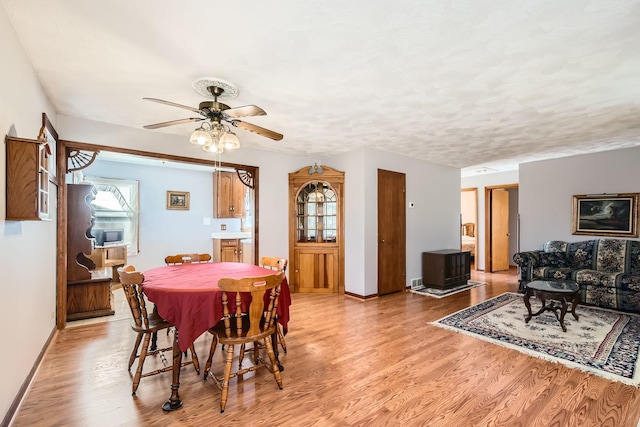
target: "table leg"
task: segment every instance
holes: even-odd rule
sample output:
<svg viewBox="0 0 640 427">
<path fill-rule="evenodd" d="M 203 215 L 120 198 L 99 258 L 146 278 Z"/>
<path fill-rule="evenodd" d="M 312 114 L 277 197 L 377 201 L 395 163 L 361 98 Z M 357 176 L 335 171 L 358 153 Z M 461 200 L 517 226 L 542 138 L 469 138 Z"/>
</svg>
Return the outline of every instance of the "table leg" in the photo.
<svg viewBox="0 0 640 427">
<path fill-rule="evenodd" d="M 173 356 L 173 367 L 172 374 L 171 395 L 169 401 L 163 404 L 162 409 L 165 411 L 172 411 L 181 407 L 183 403 L 180 399 L 178 389 L 179 391 L 180 381 L 179 383 L 182 358 L 182 354 L 178 342 L 178 331 L 176 327 L 174 329 Z"/>
<path fill-rule="evenodd" d="M 563 330 L 563 332 L 567 332 L 566 326 L 564 324 L 564 318 L 568 308 L 567 300 L 563 297 L 564 298 L 560 298 L 561 306 L 561 313 L 558 319 Z"/>
<path fill-rule="evenodd" d="M 579 320 L 579 318 L 575 311 L 576 310 L 576 306 L 579 304 L 580 300 L 579 294 L 576 292 L 574 295 L 572 303 L 572 307 L 571 312 L 573 316 L 576 320 Z"/>
<path fill-rule="evenodd" d="M 527 309 L 528 313 L 527 317 L 525 319 L 525 323 L 527 323 L 531 320 L 532 316 L 531 306 L 530 302 L 530 298 L 533 293 L 531 289 L 527 288 L 526 292 L 524 296 L 524 303 Z"/>
</svg>

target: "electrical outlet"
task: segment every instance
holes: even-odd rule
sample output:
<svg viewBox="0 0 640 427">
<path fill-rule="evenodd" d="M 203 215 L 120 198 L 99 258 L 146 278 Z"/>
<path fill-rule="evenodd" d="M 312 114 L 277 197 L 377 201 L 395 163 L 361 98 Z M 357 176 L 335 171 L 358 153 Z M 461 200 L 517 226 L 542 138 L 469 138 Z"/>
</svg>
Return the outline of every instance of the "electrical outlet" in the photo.
<svg viewBox="0 0 640 427">
<path fill-rule="evenodd" d="M 221 231 L 226 231 L 226 224 L 221 224 L 220 227 Z"/>
</svg>

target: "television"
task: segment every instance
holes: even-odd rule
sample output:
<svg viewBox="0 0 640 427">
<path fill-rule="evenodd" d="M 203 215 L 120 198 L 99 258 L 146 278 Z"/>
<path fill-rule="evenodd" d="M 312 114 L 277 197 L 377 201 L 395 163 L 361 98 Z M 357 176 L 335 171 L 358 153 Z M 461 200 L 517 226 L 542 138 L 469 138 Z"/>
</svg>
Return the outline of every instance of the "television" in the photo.
<svg viewBox="0 0 640 427">
<path fill-rule="evenodd" d="M 95 239 L 95 246 L 105 246 L 119 244 L 124 242 L 124 229 L 92 229 L 91 233 Z"/>
</svg>

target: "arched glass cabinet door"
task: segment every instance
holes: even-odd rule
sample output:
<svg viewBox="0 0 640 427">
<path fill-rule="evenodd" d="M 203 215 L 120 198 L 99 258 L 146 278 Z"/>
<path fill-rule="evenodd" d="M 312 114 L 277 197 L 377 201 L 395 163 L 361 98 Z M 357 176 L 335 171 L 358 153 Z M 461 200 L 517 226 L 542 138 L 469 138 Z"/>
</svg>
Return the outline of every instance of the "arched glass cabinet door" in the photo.
<svg viewBox="0 0 640 427">
<path fill-rule="evenodd" d="M 296 198 L 296 236 L 297 242 L 306 243 L 335 243 L 337 239 L 337 222 L 338 202 L 336 192 L 329 182 L 319 181 L 311 181 L 300 189 Z"/>
</svg>

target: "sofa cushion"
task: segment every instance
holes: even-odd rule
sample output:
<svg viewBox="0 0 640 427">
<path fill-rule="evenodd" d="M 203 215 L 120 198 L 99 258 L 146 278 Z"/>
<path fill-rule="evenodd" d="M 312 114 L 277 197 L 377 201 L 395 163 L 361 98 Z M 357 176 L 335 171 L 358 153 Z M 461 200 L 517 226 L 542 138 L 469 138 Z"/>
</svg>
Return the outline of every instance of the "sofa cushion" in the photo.
<svg viewBox="0 0 640 427">
<path fill-rule="evenodd" d="M 576 281 L 580 285 L 589 285 L 607 287 L 619 287 L 619 280 L 625 273 L 608 273 L 600 271 L 588 269 L 583 270 L 575 270 L 572 276 L 572 280 Z"/>
<path fill-rule="evenodd" d="M 627 291 L 638 292 L 640 295 L 640 274 L 626 273 L 622 273 L 619 278 L 619 285 L 620 289 Z"/>
<path fill-rule="evenodd" d="M 600 239 L 597 244 L 596 253 L 596 270 L 609 273 L 624 272 L 627 247 L 627 242 L 629 241 L 618 239 Z"/>
<path fill-rule="evenodd" d="M 573 270 L 571 267 L 535 267 L 532 272 L 533 280 L 571 280 L 571 274 Z"/>
<path fill-rule="evenodd" d="M 589 240 L 585 241 L 569 243 L 567 247 L 567 258 L 573 268 L 580 269 L 594 269 L 594 259 L 593 255 L 594 251 L 594 240 Z"/>
<path fill-rule="evenodd" d="M 564 252 L 543 252 L 539 254 L 538 265 L 545 266 L 561 268 L 566 267 L 570 267 Z"/>
<path fill-rule="evenodd" d="M 548 241 L 543 244 L 543 251 L 547 253 L 557 252 L 566 253 L 567 246 L 567 242 L 559 241 Z"/>
</svg>

